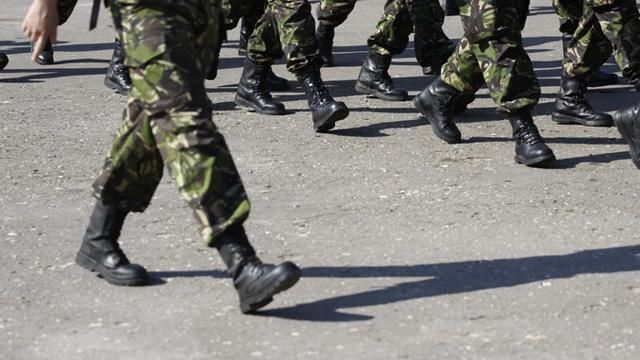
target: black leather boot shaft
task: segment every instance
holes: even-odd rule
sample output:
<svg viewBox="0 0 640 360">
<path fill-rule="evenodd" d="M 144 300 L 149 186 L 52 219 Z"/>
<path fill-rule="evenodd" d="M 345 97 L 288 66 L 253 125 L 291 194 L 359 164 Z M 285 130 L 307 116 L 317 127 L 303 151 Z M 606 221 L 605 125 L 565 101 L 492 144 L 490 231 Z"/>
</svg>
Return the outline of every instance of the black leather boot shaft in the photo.
<svg viewBox="0 0 640 360">
<path fill-rule="evenodd" d="M 586 99 L 587 81 L 586 77 L 579 77 L 571 78 L 565 75 L 562 78 L 559 91 L 556 97 L 555 110 L 552 114 L 552 120 L 560 124 L 579 124 L 587 126 L 613 126 L 613 120 L 611 116 L 603 112 L 594 110 Z"/>
<path fill-rule="evenodd" d="M 266 82 L 266 88 L 270 91 L 286 91 L 290 89 L 289 83 L 287 79 L 280 77 L 274 73 L 271 65 L 269 64 L 267 69 Z"/>
<path fill-rule="evenodd" d="M 125 51 L 119 39 L 116 39 L 114 43 L 114 50 L 109 68 L 108 68 L 104 82 L 105 86 L 112 89 L 121 94 L 127 94 L 131 88 L 132 82 L 129 72 L 129 68 L 124 64 L 125 56 Z"/>
<path fill-rule="evenodd" d="M 555 160 L 555 156 L 552 151 L 545 143 L 538 131 L 528 110 L 523 110 L 519 112 L 510 114 L 509 118 L 513 131 L 513 137 L 515 141 L 515 161 L 530 166 L 541 166 L 549 163 Z"/>
<path fill-rule="evenodd" d="M 613 117 L 616 126 L 623 139 L 627 142 L 630 147 L 630 156 L 635 166 L 640 170 L 640 118 L 639 120 L 640 112 L 640 103 L 636 103 L 635 105 L 629 107 L 615 112 Z"/>
<path fill-rule="evenodd" d="M 308 104 L 312 114 L 312 118 L 314 129 L 318 132 L 326 132 L 333 128 L 336 122 L 347 117 L 350 112 L 344 103 L 336 101 L 331 97 L 321 78 L 319 69 L 311 69 L 296 75 L 299 83 L 305 92 L 308 100 Z"/>
<path fill-rule="evenodd" d="M 316 33 L 316 41 L 318 45 L 318 49 L 320 57 L 323 61 L 323 66 L 328 67 L 332 67 L 335 65 L 334 58 L 332 53 L 333 41 L 335 35 L 335 31 L 334 26 L 322 23 L 319 23 Z"/>
<path fill-rule="evenodd" d="M 146 284 L 148 280 L 148 274 L 142 266 L 135 264 L 131 264 L 119 246 L 118 240 L 127 212 L 118 209 L 113 205 L 105 205 L 98 199 L 91 215 L 80 249 L 77 254 L 76 261 L 79 265 L 91 271 L 96 271 L 107 281 L 115 285 L 124 285 L 129 286 Z"/>
<path fill-rule="evenodd" d="M 404 101 L 408 99 L 408 94 L 406 90 L 394 86 L 388 71 L 391 61 L 391 55 L 384 56 L 369 52 L 362 66 L 354 89 L 359 93 L 371 95 L 380 99 L 388 101 Z"/>
<path fill-rule="evenodd" d="M 279 265 L 263 264 L 256 255 L 254 250 L 250 244 L 242 225 L 235 225 L 228 229 L 215 240 L 214 245 L 218 250 L 223 261 L 227 267 L 239 296 L 241 312 L 246 313 L 251 313 L 271 302 L 274 295 L 287 289 L 294 285 L 300 277 L 301 271 L 296 265 L 290 262 L 285 262 Z"/>
<path fill-rule="evenodd" d="M 50 65 L 54 63 L 54 51 L 51 43 L 48 39 L 41 53 L 36 59 L 36 63 L 40 64 L 41 65 Z"/>
<path fill-rule="evenodd" d="M 283 104 L 274 100 L 266 87 L 266 77 L 271 64 L 261 64 L 257 63 L 246 57 L 242 74 L 235 97 L 235 102 L 238 106 L 264 114 L 275 115 L 281 115 L 285 113 L 285 109 Z"/>
<path fill-rule="evenodd" d="M 438 77 L 413 100 L 418 111 L 427 118 L 431 125 L 433 131 L 436 136 L 449 144 L 461 142 L 462 136 L 453 119 L 456 106 L 463 93 L 453 88 L 444 82 Z"/>
</svg>

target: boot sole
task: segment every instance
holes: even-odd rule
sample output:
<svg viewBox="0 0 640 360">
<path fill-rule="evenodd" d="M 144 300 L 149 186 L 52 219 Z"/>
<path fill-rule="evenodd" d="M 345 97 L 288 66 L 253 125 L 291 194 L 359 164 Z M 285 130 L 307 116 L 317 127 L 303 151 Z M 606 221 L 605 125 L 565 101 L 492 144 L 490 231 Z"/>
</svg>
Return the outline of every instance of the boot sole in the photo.
<svg viewBox="0 0 640 360">
<path fill-rule="evenodd" d="M 370 95 L 379 99 L 392 102 L 396 102 L 407 101 L 409 97 L 407 96 L 401 98 L 399 97 L 394 97 L 388 96 L 374 89 L 368 87 L 360 82 L 356 82 L 355 88 L 356 92 L 361 94 Z"/>
<path fill-rule="evenodd" d="M 335 123 L 346 118 L 349 114 L 349 108 L 341 108 L 333 113 L 324 121 L 320 125 L 316 125 L 316 121 L 314 121 L 314 127 L 316 132 L 322 133 L 327 132 L 335 127 Z"/>
<path fill-rule="evenodd" d="M 551 155 L 540 156 L 535 158 L 529 159 L 525 159 L 517 155 L 514 158 L 516 162 L 517 163 L 532 167 L 542 167 L 548 165 L 556 160 L 555 155 L 551 154 Z"/>
<path fill-rule="evenodd" d="M 281 266 L 285 267 L 278 276 L 271 280 L 271 282 L 264 286 L 258 293 L 247 296 L 242 299 L 241 300 L 240 306 L 242 313 L 246 314 L 254 312 L 270 303 L 273 299 L 273 296 L 290 288 L 297 283 L 301 276 L 301 271 L 298 267 L 291 263 L 288 262 L 281 265 Z"/>
<path fill-rule="evenodd" d="M 101 277 L 111 284 L 121 286 L 139 286 L 144 285 L 148 283 L 148 276 L 140 278 L 121 278 L 111 275 L 110 271 L 100 264 L 94 260 L 83 253 L 78 251 L 76 258 L 76 263 L 82 267 L 92 272 L 97 272 L 99 275 Z"/>
<path fill-rule="evenodd" d="M 571 116 L 557 112 L 553 112 L 551 117 L 553 121 L 559 124 L 578 124 L 586 126 L 599 127 L 611 127 L 614 125 L 612 119 L 610 122 L 606 122 L 594 121 L 586 120 Z"/>
<path fill-rule="evenodd" d="M 244 98 L 236 94 L 235 99 L 235 104 L 242 108 L 251 112 L 257 112 L 261 114 L 272 115 L 284 115 L 286 111 L 272 110 L 261 110 L 260 108 Z"/>
<path fill-rule="evenodd" d="M 435 126 L 431 125 L 431 126 L 432 130 L 437 137 L 442 140 L 449 144 L 453 144 L 462 142 L 462 138 L 452 138 L 445 135 Z M 428 118 L 431 114 L 430 110 L 431 104 L 423 105 L 419 98 L 415 96 L 414 101 L 414 105 L 422 115 Z"/>
<path fill-rule="evenodd" d="M 126 95 L 128 94 L 128 90 L 124 89 L 116 83 L 106 78 L 105 77 L 104 84 L 106 87 L 111 89 L 120 94 Z"/>
<path fill-rule="evenodd" d="M 628 123 L 619 119 L 618 112 L 614 116 L 614 122 L 616 127 L 622 138 L 626 141 L 630 148 L 630 155 L 633 162 L 636 167 L 640 170 L 640 148 L 634 145 L 634 143 L 631 139 L 630 134 L 633 134 L 633 123 Z"/>
</svg>

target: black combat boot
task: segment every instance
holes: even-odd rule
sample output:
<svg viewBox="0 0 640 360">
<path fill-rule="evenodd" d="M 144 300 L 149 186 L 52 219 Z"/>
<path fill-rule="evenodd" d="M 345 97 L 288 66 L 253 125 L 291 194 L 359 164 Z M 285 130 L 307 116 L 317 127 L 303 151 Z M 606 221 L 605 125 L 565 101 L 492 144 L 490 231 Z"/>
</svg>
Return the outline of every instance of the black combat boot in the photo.
<svg viewBox="0 0 640 360">
<path fill-rule="evenodd" d="M 222 259 L 227 267 L 239 296 L 241 312 L 246 313 L 251 313 L 265 306 L 273 300 L 273 296 L 292 287 L 299 279 L 302 271 L 293 263 L 288 261 L 277 265 L 263 264 L 256 255 L 248 240 L 242 225 L 236 225 L 227 230 L 216 239 L 214 245 L 219 252 Z"/>
<path fill-rule="evenodd" d="M 9 59 L 6 54 L 2 53 L 0 53 L 0 70 L 4 69 L 9 62 Z"/>
<path fill-rule="evenodd" d="M 512 126 L 513 132 L 513 137 L 516 143 L 515 148 L 515 161 L 529 166 L 541 166 L 549 163 L 555 160 L 555 156 L 551 149 L 545 144 L 528 110 L 523 110 L 509 115 L 509 120 Z"/>
<path fill-rule="evenodd" d="M 313 69 L 296 74 L 297 78 L 307 97 L 310 110 L 311 110 L 314 129 L 318 132 L 326 132 L 333 128 L 336 122 L 347 117 L 350 112 L 344 103 L 336 101 L 332 98 L 322 81 L 319 69 Z"/>
<path fill-rule="evenodd" d="M 603 112 L 594 110 L 588 102 L 585 96 L 587 88 L 587 82 L 585 77 L 569 77 L 565 74 L 562 79 L 555 103 L 555 110 L 552 114 L 552 120 L 560 124 L 581 124 L 587 126 L 613 126 L 613 120 L 611 116 Z"/>
<path fill-rule="evenodd" d="M 408 99 L 408 94 L 406 90 L 394 86 L 388 71 L 391 61 L 391 55 L 384 56 L 369 52 L 361 68 L 355 87 L 356 92 L 363 94 L 371 95 L 383 100 L 390 101 L 404 101 Z"/>
<path fill-rule="evenodd" d="M 246 57 L 242 76 L 240 80 L 235 98 L 235 102 L 237 105 L 247 109 L 256 111 L 262 114 L 277 115 L 281 115 L 285 113 L 285 109 L 283 104 L 274 100 L 265 86 L 267 71 L 270 66 L 269 64 L 261 64 L 257 63 Z"/>
<path fill-rule="evenodd" d="M 599 69 L 596 69 L 588 80 L 587 85 L 589 87 L 600 87 L 618 84 L 619 82 L 619 77 L 614 73 L 606 73 Z M 573 36 L 567 34 L 563 34 L 562 37 L 563 55 L 566 56 L 566 52 L 569 45 L 572 40 Z"/>
<path fill-rule="evenodd" d="M 266 88 L 270 91 L 286 91 L 290 89 L 289 83 L 287 79 L 280 77 L 273 72 L 271 64 L 267 64 L 267 71 L 266 80 L 265 85 L 266 83 Z"/>
<path fill-rule="evenodd" d="M 323 66 L 328 67 L 332 67 L 335 65 L 333 56 L 332 51 L 334 35 L 335 35 L 334 26 L 328 24 L 320 23 L 319 24 L 315 35 L 318 46 L 319 54 L 323 61 Z"/>
<path fill-rule="evenodd" d="M 40 54 L 36 59 L 36 63 L 40 64 L 41 65 L 50 65 L 54 63 L 54 51 L 51 43 L 48 39 L 45 45 L 45 46 Z"/>
<path fill-rule="evenodd" d="M 638 120 L 640 112 L 640 103 L 636 103 L 635 105 L 615 112 L 613 117 L 616 126 L 623 139 L 630 145 L 630 155 L 632 160 L 636 167 L 640 169 L 640 124 Z"/>
<path fill-rule="evenodd" d="M 109 88 L 112 89 L 121 94 L 126 95 L 129 91 L 132 85 L 132 81 L 129 72 L 129 68 L 124 64 L 125 56 L 125 52 L 119 39 L 116 39 L 114 43 L 114 50 L 109 68 L 107 70 L 106 76 L 104 81 L 104 85 Z"/>
<path fill-rule="evenodd" d="M 449 144 L 461 142 L 461 133 L 453 121 L 454 112 L 459 100 L 463 93 L 453 88 L 444 82 L 439 77 L 414 98 L 414 103 L 417 110 L 429 120 L 433 131 L 436 136 Z"/>
<path fill-rule="evenodd" d="M 76 257 L 76 263 L 91 271 L 96 271 L 102 277 L 111 284 L 128 286 L 143 285 L 148 282 L 148 274 L 142 266 L 135 264 L 131 264 L 119 246 L 118 240 L 127 212 L 120 210 L 114 205 L 106 205 L 98 200 L 93 211 L 79 251 Z"/>
</svg>

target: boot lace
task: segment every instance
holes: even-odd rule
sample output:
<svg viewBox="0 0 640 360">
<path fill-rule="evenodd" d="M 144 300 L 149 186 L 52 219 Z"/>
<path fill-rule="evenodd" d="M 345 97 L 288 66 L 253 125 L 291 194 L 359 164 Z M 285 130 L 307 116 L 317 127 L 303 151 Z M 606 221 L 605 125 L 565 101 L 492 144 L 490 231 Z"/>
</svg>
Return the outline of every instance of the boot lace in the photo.
<svg viewBox="0 0 640 360">
<path fill-rule="evenodd" d="M 534 124 L 522 124 L 518 131 L 514 135 L 517 142 L 522 144 L 533 145 L 542 142 L 542 138 L 537 128 Z"/>
<path fill-rule="evenodd" d="M 332 100 L 330 96 L 328 91 L 324 85 L 322 80 L 318 74 L 313 74 L 309 76 L 308 81 L 309 91 L 311 96 L 310 105 L 318 107 L 322 107 L 328 103 Z"/>
</svg>

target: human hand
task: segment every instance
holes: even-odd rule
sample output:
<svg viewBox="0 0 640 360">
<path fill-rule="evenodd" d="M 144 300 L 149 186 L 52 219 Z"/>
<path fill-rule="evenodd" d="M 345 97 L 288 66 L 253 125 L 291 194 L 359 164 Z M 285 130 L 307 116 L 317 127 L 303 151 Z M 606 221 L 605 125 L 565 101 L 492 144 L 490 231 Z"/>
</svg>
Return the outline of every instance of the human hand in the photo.
<svg viewBox="0 0 640 360">
<path fill-rule="evenodd" d="M 42 51 L 48 39 L 51 43 L 55 43 L 57 39 L 58 14 L 57 7 L 57 0 L 34 0 L 28 11 L 22 24 L 22 30 L 31 40 L 33 44 L 33 51 L 31 60 L 35 61 Z"/>
</svg>

